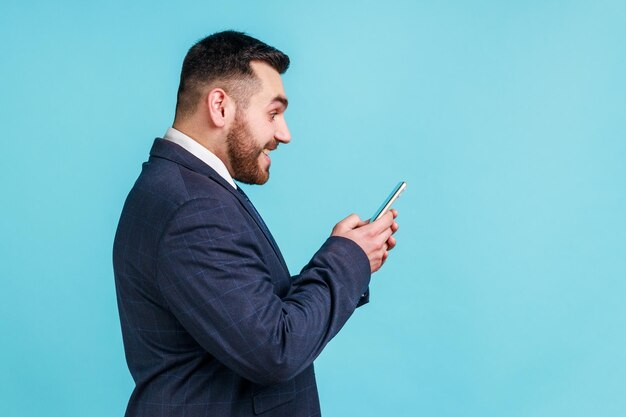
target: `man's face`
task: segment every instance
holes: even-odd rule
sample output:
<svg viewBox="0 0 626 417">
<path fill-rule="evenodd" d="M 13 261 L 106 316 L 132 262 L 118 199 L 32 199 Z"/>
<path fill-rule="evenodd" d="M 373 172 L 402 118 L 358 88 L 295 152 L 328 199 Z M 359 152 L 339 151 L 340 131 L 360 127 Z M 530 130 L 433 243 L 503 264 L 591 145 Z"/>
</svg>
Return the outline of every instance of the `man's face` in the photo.
<svg viewBox="0 0 626 417">
<path fill-rule="evenodd" d="M 281 78 L 278 72 L 265 63 L 252 62 L 251 65 L 256 75 L 261 80 L 261 89 L 250 97 L 248 107 L 244 110 L 237 108 L 235 118 L 226 139 L 227 154 L 232 171 L 233 178 L 246 184 L 263 184 L 268 181 L 271 162 L 269 155 L 270 151 L 276 149 L 279 143 L 288 143 L 291 138 L 284 116 L 287 106 L 287 102 Z"/>
</svg>

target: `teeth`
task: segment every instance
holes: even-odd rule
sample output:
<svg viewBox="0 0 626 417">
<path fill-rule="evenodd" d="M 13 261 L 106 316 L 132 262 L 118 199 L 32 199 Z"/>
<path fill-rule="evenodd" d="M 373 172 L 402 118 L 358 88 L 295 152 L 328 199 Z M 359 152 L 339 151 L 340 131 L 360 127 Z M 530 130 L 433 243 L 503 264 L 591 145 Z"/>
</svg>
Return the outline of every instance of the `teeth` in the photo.
<svg viewBox="0 0 626 417">
<path fill-rule="evenodd" d="M 264 149 L 263 152 L 265 155 L 269 155 L 270 151 L 266 149 Z"/>
</svg>

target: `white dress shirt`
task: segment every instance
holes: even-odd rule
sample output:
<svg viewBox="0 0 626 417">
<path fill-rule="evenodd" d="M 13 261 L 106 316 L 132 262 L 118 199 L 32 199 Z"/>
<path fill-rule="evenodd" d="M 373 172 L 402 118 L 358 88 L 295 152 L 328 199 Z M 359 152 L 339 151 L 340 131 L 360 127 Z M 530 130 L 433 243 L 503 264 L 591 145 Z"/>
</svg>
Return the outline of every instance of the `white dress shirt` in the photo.
<svg viewBox="0 0 626 417">
<path fill-rule="evenodd" d="M 175 143 L 183 148 L 208 165 L 218 173 L 223 178 L 236 189 L 238 188 L 223 162 L 212 152 L 190 137 L 171 126 L 164 135 L 164 139 Z"/>
</svg>

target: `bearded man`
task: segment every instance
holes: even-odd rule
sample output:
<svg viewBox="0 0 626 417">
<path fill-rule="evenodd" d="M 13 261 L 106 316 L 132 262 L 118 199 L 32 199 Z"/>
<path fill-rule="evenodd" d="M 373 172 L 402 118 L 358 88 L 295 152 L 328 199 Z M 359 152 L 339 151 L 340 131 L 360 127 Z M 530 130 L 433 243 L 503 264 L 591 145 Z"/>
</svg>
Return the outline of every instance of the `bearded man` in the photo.
<svg viewBox="0 0 626 417">
<path fill-rule="evenodd" d="M 393 234 L 398 229 L 395 210 L 370 224 L 353 214 L 336 224 L 328 239 L 298 275 L 291 277 L 280 250 L 262 219 L 235 181 L 251 184 L 263 184 L 269 180 L 270 152 L 292 140 L 285 118 L 288 102 L 280 75 L 288 69 L 289 58 L 283 53 L 243 33 L 228 31 L 211 35 L 195 44 L 184 58 L 173 127 L 154 141 L 149 158 L 126 200 L 115 237 L 113 257 L 117 297 L 127 363 L 136 385 L 128 404 L 126 416 L 313 416 L 321 414 L 312 362 L 358 307 L 368 301 L 370 275 L 379 269 L 396 243 Z"/>
</svg>

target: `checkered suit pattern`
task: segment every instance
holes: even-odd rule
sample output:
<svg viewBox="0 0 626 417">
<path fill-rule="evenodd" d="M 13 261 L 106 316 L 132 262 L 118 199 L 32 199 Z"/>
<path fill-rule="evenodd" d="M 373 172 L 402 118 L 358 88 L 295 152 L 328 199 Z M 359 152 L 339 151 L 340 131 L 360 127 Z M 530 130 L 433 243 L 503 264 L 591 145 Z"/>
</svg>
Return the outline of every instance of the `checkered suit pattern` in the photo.
<svg viewBox="0 0 626 417">
<path fill-rule="evenodd" d="M 315 416 L 321 413 L 312 363 L 332 337 L 340 330 L 357 306 L 367 301 L 360 298 L 370 280 L 369 262 L 364 252 L 352 240 L 331 236 L 297 276 L 291 277 L 277 245 L 250 202 L 208 166 L 176 144 L 156 138 L 149 157 L 125 203 L 115 238 L 113 258 L 118 304 L 127 363 L 136 385 L 128 404 L 126 416 Z"/>
</svg>

